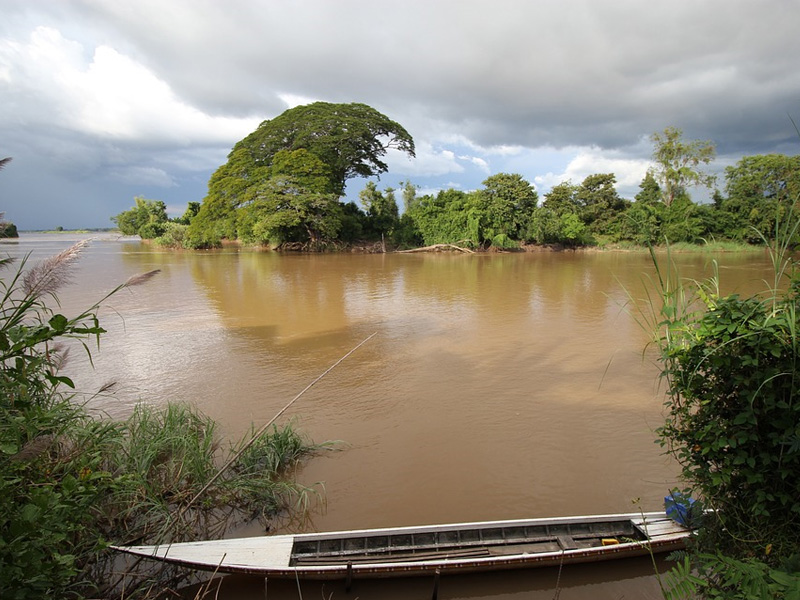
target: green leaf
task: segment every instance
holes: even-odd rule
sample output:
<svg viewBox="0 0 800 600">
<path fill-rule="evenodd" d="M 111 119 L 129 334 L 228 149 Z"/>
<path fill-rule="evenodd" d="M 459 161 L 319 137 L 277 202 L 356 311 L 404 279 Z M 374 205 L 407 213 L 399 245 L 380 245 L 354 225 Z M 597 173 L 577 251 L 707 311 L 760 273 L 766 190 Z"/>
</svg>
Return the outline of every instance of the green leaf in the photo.
<svg viewBox="0 0 800 600">
<path fill-rule="evenodd" d="M 0 445 L 0 452 L 11 455 L 15 454 L 19 451 L 19 447 L 16 443 L 10 442 L 6 442 Z"/>
<path fill-rule="evenodd" d="M 68 324 L 68 321 L 66 317 L 60 314 L 56 314 L 50 319 L 48 323 L 52 329 L 59 333 L 63 333 L 65 331 Z"/>
</svg>

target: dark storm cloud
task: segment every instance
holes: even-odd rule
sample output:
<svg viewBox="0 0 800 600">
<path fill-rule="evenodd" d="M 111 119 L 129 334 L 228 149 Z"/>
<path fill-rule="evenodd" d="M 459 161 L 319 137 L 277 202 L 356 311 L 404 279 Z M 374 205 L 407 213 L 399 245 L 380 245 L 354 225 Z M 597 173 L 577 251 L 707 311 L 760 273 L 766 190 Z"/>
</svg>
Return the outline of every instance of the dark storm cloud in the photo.
<svg viewBox="0 0 800 600">
<path fill-rule="evenodd" d="M 238 114 L 273 114 L 283 109 L 274 95 L 282 93 L 341 101 L 362 99 L 387 107 L 400 118 L 407 104 L 423 104 L 431 114 L 480 145 L 508 144 L 565 146 L 594 144 L 611 148 L 635 142 L 636 138 L 671 123 L 714 140 L 726 151 L 745 151 L 748 143 L 770 144 L 790 137 L 785 115 L 800 106 L 800 72 L 794 62 L 800 51 L 796 28 L 798 4 L 787 2 L 523 2 L 517 1 L 357 2 L 352 1 L 139 3 L 91 2 L 81 3 L 94 20 L 112 26 L 135 47 L 146 64 L 196 106 Z"/>
<path fill-rule="evenodd" d="M 0 93 L 6 102 L 0 120 L 0 155 L 26 155 L 13 167 L 49 172 L 43 180 L 60 177 L 86 183 L 85 196 L 109 197 L 109 215 L 125 208 L 134 181 L 173 196 L 172 203 L 200 198 L 186 196 L 184 181 L 206 178 L 234 143 L 259 123 L 302 101 L 366 102 L 404 125 L 419 143 L 418 161 L 396 163 L 408 173 L 437 173 L 451 181 L 520 166 L 528 154 L 545 163 L 543 148 L 558 151 L 559 161 L 572 151 L 573 167 L 531 166 L 523 175 L 546 182 L 610 164 L 621 171 L 618 180 L 639 178 L 649 153 L 646 136 L 669 125 L 682 128 L 688 138 L 714 140 L 724 165 L 743 155 L 777 151 L 796 154 L 799 145 L 788 115 L 800 118 L 800 39 L 796 34 L 800 5 L 786 0 L 677 2 L 567 0 L 534 2 L 519 0 L 382 1 L 342 0 L 251 1 L 184 0 L 123 2 L 104 0 L 22 3 L 0 0 Z M 0 201 L 10 178 L 5 171 L 0 178 Z M 516 147 L 516 162 L 507 161 L 509 147 Z"/>
</svg>

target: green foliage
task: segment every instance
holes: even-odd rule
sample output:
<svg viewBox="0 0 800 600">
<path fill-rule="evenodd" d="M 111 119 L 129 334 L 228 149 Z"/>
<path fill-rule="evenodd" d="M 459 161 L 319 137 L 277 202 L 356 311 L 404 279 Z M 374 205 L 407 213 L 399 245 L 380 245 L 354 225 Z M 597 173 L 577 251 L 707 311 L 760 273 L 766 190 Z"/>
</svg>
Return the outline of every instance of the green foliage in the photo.
<svg viewBox="0 0 800 600">
<path fill-rule="evenodd" d="M 617 216 L 627 208 L 625 201 L 618 195 L 615 188 L 616 178 L 614 174 L 607 173 L 587 176 L 576 191 L 576 200 L 579 208 L 578 213 L 590 232 L 598 234 L 610 232 Z"/>
<path fill-rule="evenodd" d="M 532 185 L 525 180 L 518 174 L 499 173 L 489 177 L 483 182 L 484 188 L 478 192 L 475 199 L 477 207 L 481 213 L 481 233 L 477 242 L 492 240 L 492 245 L 496 245 L 493 240 L 502 235 L 507 239 L 519 240 L 527 229 L 538 201 L 538 195 Z"/>
<path fill-rule="evenodd" d="M 363 239 L 365 227 L 367 227 L 365 215 L 354 202 L 349 202 L 341 206 L 341 226 L 339 230 L 338 239 L 345 243 L 352 243 L 357 241 Z"/>
<path fill-rule="evenodd" d="M 538 197 L 534 188 L 518 174 L 499 173 L 490 177 L 484 182 L 485 188 L 477 191 L 468 193 L 453 189 L 440 191 L 436 197 L 429 196 L 417 197 L 412 194 L 414 190 L 407 185 L 404 191 L 407 199 L 407 214 L 413 223 L 413 229 L 408 222 L 405 226 L 405 240 L 413 239 L 415 228 L 425 245 L 445 243 L 466 243 L 474 247 L 493 245 L 497 247 L 510 248 L 517 246 L 516 241 L 522 239 L 530 228 Z"/>
<path fill-rule="evenodd" d="M 680 242 L 696 243 L 701 242 L 706 231 L 704 224 L 702 209 L 697 204 L 693 203 L 685 193 L 679 193 L 673 200 L 671 204 L 665 205 L 661 215 L 661 222 L 660 233 L 662 240 L 666 239 L 669 243 Z"/>
<path fill-rule="evenodd" d="M 115 555 L 107 549 L 108 543 L 153 543 L 221 535 L 232 519 L 247 517 L 269 518 L 294 498 L 303 498 L 306 492 L 286 479 L 286 470 L 312 449 L 289 426 L 261 435 L 232 467 L 211 483 L 225 457 L 212 421 L 188 407 L 169 405 L 162 410 L 139 405 L 127 421 L 115 422 L 92 417 L 63 390 L 74 387 L 71 380 L 62 374 L 59 342 L 72 339 L 88 349 L 88 341 L 103 334 L 96 315 L 99 303 L 72 319 L 51 310 L 46 303 L 69 278 L 69 271 L 85 243 L 81 243 L 29 269 L 24 260 L 15 272 L 8 273 L 11 259 L 0 260 L 6 276 L 0 279 L 0 530 L 0 587 L 4 598 L 21 599 L 98 597 L 146 597 L 156 576 L 159 592 L 175 581 L 170 569 L 126 573 L 122 590 Z M 122 288 L 146 281 L 152 273 L 130 279 Z M 229 449 L 232 454 L 245 445 L 244 439 Z M 207 491 L 195 502 L 199 492 L 209 483 Z"/>
<path fill-rule="evenodd" d="M 167 222 L 164 227 L 162 234 L 154 239 L 154 241 L 157 245 L 172 248 L 183 248 L 186 238 L 188 227 L 188 225 L 180 222 Z"/>
<path fill-rule="evenodd" d="M 253 201 L 239 209 L 237 216 L 237 227 L 240 239 L 246 243 L 279 245 L 286 242 L 308 242 L 313 245 L 336 238 L 341 227 L 342 205 L 334 195 L 314 191 L 297 183 L 296 179 L 290 176 L 275 176 L 256 188 L 251 188 L 255 195 Z"/>
<path fill-rule="evenodd" d="M 685 484 L 714 512 L 707 514 L 692 548 L 692 565 L 703 579 L 700 584 L 684 564 L 673 570 L 669 598 L 688 597 L 696 591 L 709 598 L 797 598 L 800 590 L 800 405 L 796 401 L 800 375 L 800 311 L 800 279 L 789 251 L 800 224 L 795 219 L 776 229 L 777 243 L 771 249 L 775 273 L 774 285 L 767 295 L 742 298 L 737 295 L 719 296 L 716 277 L 704 283 L 682 283 L 672 268 L 661 269 L 655 257 L 663 306 L 660 310 L 658 343 L 661 351 L 662 374 L 668 384 L 665 423 L 657 431 L 661 445 L 680 463 Z"/>
<path fill-rule="evenodd" d="M 337 198 L 343 194 L 346 180 L 355 176 L 369 177 L 383 173 L 388 168 L 382 159 L 390 147 L 414 155 L 414 140 L 401 126 L 364 104 L 332 104 L 319 102 L 288 110 L 272 120 L 262 122 L 258 129 L 236 144 L 224 164 L 211 177 L 208 194 L 188 230 L 185 245 L 192 247 L 211 247 L 219 245 L 222 239 L 240 239 L 246 243 L 279 245 L 285 242 L 299 243 L 319 247 L 330 241 L 336 241 L 340 231 L 348 238 L 364 225 L 355 220 L 352 212 L 344 210 Z M 396 203 L 387 200 L 385 207 L 376 205 L 368 225 L 380 234 L 392 231 L 391 205 Z"/>
<path fill-rule="evenodd" d="M 0 219 L 0 238 L 18 238 L 19 234 L 16 226 L 14 223 Z"/>
<path fill-rule="evenodd" d="M 718 553 L 701 553 L 694 556 L 693 562 L 688 554 L 684 554 L 678 562 L 665 576 L 664 594 L 665 600 L 676 600 L 697 598 L 700 593 L 703 598 L 725 600 L 796 600 L 800 598 L 800 574 L 795 565 L 785 564 L 779 568 L 775 568 L 762 561 L 753 558 L 740 560 Z"/>
<path fill-rule="evenodd" d="M 619 197 L 614 173 L 589 174 L 579 185 L 566 181 L 553 187 L 538 207 L 538 192 L 518 174 L 498 173 L 487 178 L 482 189 L 470 192 L 451 189 L 420 197 L 411 181 L 402 182 L 403 216 L 399 215 L 394 189 L 380 190 L 370 181 L 359 196 L 365 211 L 338 201 L 348 177 L 378 175 L 387 169 L 381 158 L 391 146 L 413 155 L 413 141 L 402 128 L 365 105 L 316 103 L 286 111 L 236 144 L 224 164 L 210 177 L 208 194 L 201 206 L 193 202 L 177 222 L 189 226 L 185 231 L 170 227 L 138 206 L 114 218 L 123 231 L 135 231 L 144 237 L 156 237 L 163 245 L 202 248 L 219 246 L 224 239 L 296 249 L 321 249 L 346 243 L 380 239 L 401 247 L 461 242 L 474 248 L 513 247 L 521 242 L 575 246 L 616 242 L 646 245 L 669 243 L 705 244 L 710 239 L 763 244 L 759 231 L 772 231 L 792 203 L 786 199 L 800 190 L 800 158 L 775 155 L 746 157 L 726 171 L 728 197 L 715 190 L 713 204 L 696 204 L 688 194 L 690 186 L 711 186 L 715 179 L 701 170 L 714 158 L 715 150 L 711 142 L 683 141 L 681 130 L 671 127 L 653 135 L 655 167 L 646 173 L 634 202 Z"/>
<path fill-rule="evenodd" d="M 783 568 L 775 568 L 760 560 L 750 558 L 741 560 L 718 553 L 716 554 L 701 554 L 697 563 L 698 571 L 707 583 L 703 587 L 704 596 L 709 599 L 740 600 L 760 599 L 767 600 L 795 600 L 800 599 L 800 571 L 789 572 Z"/>
<path fill-rule="evenodd" d="M 470 201 L 470 194 L 458 190 L 451 189 L 440 191 L 435 197 L 427 195 L 417 199 L 414 205 L 408 213 L 421 237 L 425 245 L 466 242 L 475 245 L 477 241 L 474 236 L 477 236 L 477 219 L 475 213 L 470 211 L 473 207 Z"/>
<path fill-rule="evenodd" d="M 388 168 L 382 159 L 388 149 L 393 148 L 414 156 L 414 141 L 404 128 L 369 106 L 357 103 L 337 104 L 316 102 L 311 104 L 289 109 L 274 119 L 262 122 L 256 130 L 234 146 L 233 152 L 244 151 L 255 166 L 270 166 L 279 150 L 292 151 L 304 149 L 322 161 L 329 169 L 332 192 L 342 196 L 346 180 L 354 176 L 369 177 L 384 173 Z"/>
<path fill-rule="evenodd" d="M 141 197 L 136 197 L 134 207 L 115 216 L 111 219 L 117 226 L 123 235 L 138 235 L 143 239 L 153 239 L 163 234 L 168 220 L 165 202 L 157 200 L 148 200 Z"/>
<path fill-rule="evenodd" d="M 732 539 L 725 549 L 735 556 L 746 557 L 762 553 L 769 544 L 775 556 L 785 555 L 800 546 L 800 407 L 794 400 L 800 379 L 798 364 L 798 313 L 797 296 L 793 294 L 779 300 L 737 297 L 717 298 L 707 295 L 709 310 L 687 323 L 671 322 L 675 336 L 665 355 L 665 374 L 670 384 L 669 414 L 665 425 L 659 429 L 660 438 L 682 465 L 684 478 L 715 508 L 720 509 L 720 525 Z"/>
<path fill-rule="evenodd" d="M 524 239 L 539 244 L 550 244 L 561 243 L 562 239 L 561 220 L 558 214 L 553 210 L 547 207 L 543 206 L 535 211 L 526 231 L 524 235 Z"/>
<path fill-rule="evenodd" d="M 410 248 L 422 246 L 424 244 L 424 240 L 411 214 L 407 212 L 400 216 L 399 222 L 395 232 L 393 241 L 396 246 L 402 248 Z"/>
<path fill-rule="evenodd" d="M 393 189 L 388 187 L 384 192 L 380 192 L 374 182 L 370 181 L 360 193 L 359 197 L 366 212 L 366 225 L 370 233 L 379 238 L 392 235 L 399 223 L 399 213 Z"/>
<path fill-rule="evenodd" d="M 199 202 L 191 201 L 187 203 L 187 207 L 185 211 L 181 217 L 174 220 L 174 222 L 183 225 L 188 226 L 194 218 L 200 211 L 201 203 Z"/>
<path fill-rule="evenodd" d="M 726 198 L 719 198 L 717 204 L 721 218 L 725 220 L 725 233 L 729 238 L 755 243 L 761 243 L 760 231 L 770 237 L 775 228 L 776 221 L 784 219 L 794 200 L 800 196 L 800 156 L 790 156 L 771 154 L 743 157 L 737 164 L 726 168 Z"/>
<path fill-rule="evenodd" d="M 553 187 L 549 193 L 545 195 L 542 207 L 535 211 L 528 230 L 527 238 L 538 243 L 560 244 L 575 246 L 588 243 L 591 235 L 586 223 L 580 216 L 587 203 L 594 208 L 593 204 L 590 200 L 593 190 L 584 186 L 576 186 L 569 182 L 564 182 Z M 586 181 L 592 181 L 591 177 Z"/>
<path fill-rule="evenodd" d="M 542 207 L 550 211 L 559 217 L 564 214 L 571 213 L 577 214 L 579 209 L 579 202 L 577 197 L 578 187 L 567 181 L 554 186 L 549 193 L 545 194 Z"/>
</svg>

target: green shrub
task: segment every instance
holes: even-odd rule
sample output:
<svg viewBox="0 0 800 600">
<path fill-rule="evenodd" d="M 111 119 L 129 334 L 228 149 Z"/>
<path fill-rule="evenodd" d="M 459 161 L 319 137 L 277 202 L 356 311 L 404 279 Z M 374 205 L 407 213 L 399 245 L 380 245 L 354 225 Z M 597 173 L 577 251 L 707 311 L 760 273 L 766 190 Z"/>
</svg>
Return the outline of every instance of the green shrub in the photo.
<svg viewBox="0 0 800 600">
<path fill-rule="evenodd" d="M 154 241 L 157 245 L 172 248 L 180 248 L 184 247 L 188 225 L 175 222 L 169 222 L 164 225 L 164 230 L 162 234 L 154 239 Z"/>
<path fill-rule="evenodd" d="M 672 573 L 672 584 L 665 595 L 669 598 L 690 598 L 697 592 L 708 598 L 798 598 L 800 593 L 800 405 L 797 401 L 800 377 L 800 278 L 789 250 L 800 222 L 793 222 L 775 239 L 784 240 L 770 248 L 776 278 L 768 294 L 746 298 L 719 295 L 716 276 L 703 283 L 681 281 L 672 266 L 662 270 L 656 258 L 661 307 L 651 304 L 653 324 L 661 328 L 656 340 L 661 352 L 662 375 L 667 382 L 666 421 L 657 431 L 661 445 L 679 462 L 686 485 L 712 512 L 707 515 L 692 548 L 692 566 L 701 574 L 702 584 L 696 584 L 689 570 L 678 567 Z"/>
</svg>

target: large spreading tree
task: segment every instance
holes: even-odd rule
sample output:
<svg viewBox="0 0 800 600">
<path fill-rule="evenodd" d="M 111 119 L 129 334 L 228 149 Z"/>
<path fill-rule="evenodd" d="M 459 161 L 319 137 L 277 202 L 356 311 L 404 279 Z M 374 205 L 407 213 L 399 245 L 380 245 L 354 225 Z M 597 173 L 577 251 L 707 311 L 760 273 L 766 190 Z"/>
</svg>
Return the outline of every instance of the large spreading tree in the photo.
<svg viewBox="0 0 800 600">
<path fill-rule="evenodd" d="M 349 178 L 378 176 L 389 169 L 384 160 L 388 149 L 397 149 L 411 156 L 415 155 L 414 140 L 403 127 L 369 106 L 360 103 L 340 104 L 317 102 L 288 110 L 272 120 L 263 121 L 257 129 L 235 145 L 228 157 L 228 161 L 217 170 L 209 182 L 209 192 L 197 217 L 190 228 L 190 240 L 195 246 L 212 245 L 222 237 L 238 237 L 238 210 L 247 206 L 247 232 L 260 231 L 259 238 L 279 230 L 279 241 L 319 241 L 318 234 L 325 235 L 335 231 L 336 227 L 308 227 L 301 210 L 296 211 L 296 219 L 289 219 L 289 212 L 298 204 L 317 207 L 312 212 L 317 223 L 336 220 L 336 215 L 327 215 L 325 206 L 337 211 L 341 203 L 329 200 L 343 196 L 346 182 Z M 254 207 L 267 198 L 266 205 L 281 206 L 281 219 L 269 214 L 269 206 Z M 251 218 L 260 211 L 269 222 L 262 227 Z M 276 202 L 274 178 L 281 178 L 279 194 L 284 199 Z M 285 238 L 292 231 L 298 232 L 303 239 L 291 240 Z M 291 226 L 274 227 L 277 221 L 285 224 L 291 221 Z M 291 183 L 287 196 L 287 181 Z"/>
</svg>

